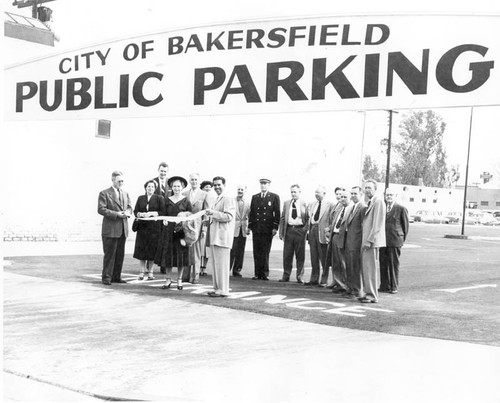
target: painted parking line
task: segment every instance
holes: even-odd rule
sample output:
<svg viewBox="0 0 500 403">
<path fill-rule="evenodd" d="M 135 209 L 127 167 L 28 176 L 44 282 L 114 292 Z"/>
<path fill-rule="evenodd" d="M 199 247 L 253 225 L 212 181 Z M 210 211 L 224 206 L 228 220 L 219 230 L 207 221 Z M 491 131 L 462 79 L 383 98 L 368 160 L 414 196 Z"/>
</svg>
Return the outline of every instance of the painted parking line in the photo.
<svg viewBox="0 0 500 403">
<path fill-rule="evenodd" d="M 439 291 L 451 293 L 456 293 L 461 291 L 477 289 L 484 288 L 495 288 L 498 286 L 495 284 L 485 284 L 481 285 L 477 285 L 466 287 L 457 288 L 449 289 L 435 289 L 432 291 Z"/>
</svg>

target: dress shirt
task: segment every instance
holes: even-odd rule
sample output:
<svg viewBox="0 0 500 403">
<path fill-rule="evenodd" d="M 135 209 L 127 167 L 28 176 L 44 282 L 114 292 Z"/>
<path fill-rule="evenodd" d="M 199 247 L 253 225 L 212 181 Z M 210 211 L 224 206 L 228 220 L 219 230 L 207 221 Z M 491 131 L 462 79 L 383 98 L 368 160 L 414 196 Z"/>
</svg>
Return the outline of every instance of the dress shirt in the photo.
<svg viewBox="0 0 500 403">
<path fill-rule="evenodd" d="M 319 217 L 317 221 L 316 219 L 315 221 L 315 217 L 316 213 L 320 207 L 320 203 L 323 203 L 319 201 L 317 201 L 314 209 L 313 210 L 313 214 L 311 216 L 311 223 L 314 224 L 318 223 L 319 221 Z M 319 211 L 319 214 L 318 217 L 321 213 L 321 211 Z"/>
<path fill-rule="evenodd" d="M 290 205 L 288 221 L 288 225 L 299 226 L 305 225 L 304 224 L 301 216 L 300 201 L 296 199 L 295 203 L 297 215 L 296 219 L 292 218 L 293 204 L 293 199 Z"/>
<path fill-rule="evenodd" d="M 339 233 L 340 231 L 340 225 L 342 220 L 344 216 L 346 207 L 344 206 L 335 223 L 333 231 L 335 233 Z"/>
</svg>

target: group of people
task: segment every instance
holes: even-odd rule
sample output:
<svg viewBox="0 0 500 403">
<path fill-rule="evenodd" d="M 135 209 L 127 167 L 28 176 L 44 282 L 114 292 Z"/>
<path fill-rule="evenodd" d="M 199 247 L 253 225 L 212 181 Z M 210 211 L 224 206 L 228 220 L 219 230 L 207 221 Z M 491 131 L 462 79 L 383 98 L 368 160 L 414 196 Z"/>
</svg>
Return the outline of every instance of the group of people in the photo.
<svg viewBox="0 0 500 403">
<path fill-rule="evenodd" d="M 212 297 L 229 296 L 229 276 L 241 277 L 247 236 L 252 232 L 254 267 L 254 280 L 269 280 L 269 257 L 273 239 L 278 234 L 283 243 L 283 274 L 280 282 L 290 282 L 294 257 L 296 261 L 296 281 L 302 284 L 329 288 L 334 292 L 367 303 L 378 303 L 378 292 L 397 293 L 399 284 L 399 260 L 402 246 L 407 237 L 409 225 L 407 209 L 394 201 L 394 192 L 389 188 L 385 190 L 385 200 L 376 195 L 377 183 L 371 180 L 365 181 L 363 189 L 356 185 L 349 191 L 339 187 L 335 189 L 336 202 L 326 200 L 326 187 L 320 186 L 315 191 L 316 202 L 308 204 L 301 199 L 301 188 L 297 183 L 290 187 L 291 198 L 281 205 L 279 196 L 269 191 L 271 180 L 260 178 L 260 192 L 252 197 L 249 203 L 245 196 L 246 186 L 238 185 L 236 198 L 224 193 L 226 179 L 218 175 L 211 181 L 200 182 L 199 173 L 189 174 L 189 182 L 181 176 L 167 177 L 168 165 L 162 161 L 158 168 L 158 176 L 144 183 L 145 194 L 138 197 L 133 211 L 128 193 L 123 190 L 123 174 L 119 171 L 112 172 L 112 186 L 99 194 L 98 213 L 103 215 L 102 236 L 104 253 L 102 277 L 103 284 L 109 285 L 114 282 L 125 282 L 121 277 L 126 237 L 128 236 L 128 218 L 135 215 L 133 230 L 138 231 L 133 256 L 140 261 L 139 280 L 154 280 L 154 265 L 167 275 L 163 288 L 171 288 L 173 267 L 177 268 L 177 288 L 182 291 L 184 282 L 198 283 L 200 276 L 206 275 L 206 261 L 211 258 L 213 266 L 213 291 L 207 294 Z M 312 271 L 308 282 L 304 281 L 305 244 L 309 242 Z"/>
</svg>

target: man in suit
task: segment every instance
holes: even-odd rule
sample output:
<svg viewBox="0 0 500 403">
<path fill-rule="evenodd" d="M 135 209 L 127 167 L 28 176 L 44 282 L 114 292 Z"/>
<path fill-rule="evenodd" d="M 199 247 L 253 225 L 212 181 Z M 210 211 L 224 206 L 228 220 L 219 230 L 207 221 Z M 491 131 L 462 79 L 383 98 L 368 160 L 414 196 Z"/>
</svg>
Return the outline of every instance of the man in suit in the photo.
<svg viewBox="0 0 500 403">
<path fill-rule="evenodd" d="M 366 206 L 362 199 L 362 190 L 360 186 L 356 186 L 351 189 L 351 196 L 352 206 L 347 215 L 346 225 L 341 227 L 341 232 L 345 230 L 345 250 L 344 252 L 346 265 L 347 291 L 347 297 L 354 298 L 359 296 L 362 286 L 361 261 L 362 231 L 362 224 L 365 212 Z"/>
<path fill-rule="evenodd" d="M 160 162 L 158 169 L 158 177 L 150 179 L 155 182 L 157 186 L 156 187 L 155 193 L 164 197 L 169 197 L 172 193 L 170 188 L 168 185 L 168 179 L 167 175 L 169 168 L 168 164 L 165 162 Z"/>
<path fill-rule="evenodd" d="M 189 176 L 190 188 L 183 191 L 183 195 L 188 198 L 191 204 L 193 214 L 197 213 L 208 206 L 205 204 L 207 193 L 199 188 L 200 177 L 198 173 L 191 173 Z M 201 230 L 200 237 L 191 247 L 190 253 L 192 254 L 193 260 L 193 264 L 190 269 L 183 272 L 183 282 L 190 282 L 197 285 L 199 282 L 200 268 L 202 252 L 202 246 L 201 237 L 205 237 L 205 233 Z"/>
<path fill-rule="evenodd" d="M 346 293 L 348 289 L 347 282 L 345 256 L 345 252 L 344 248 L 345 244 L 345 230 L 347 218 L 351 208 L 350 196 L 348 192 L 344 190 L 341 190 L 339 196 L 339 200 L 337 208 L 335 209 L 329 224 L 330 240 L 330 248 L 332 267 L 333 282 L 332 293 Z"/>
<path fill-rule="evenodd" d="M 326 263 L 328 240 L 328 235 L 326 231 L 329 223 L 329 216 L 333 205 L 325 199 L 326 189 L 324 186 L 319 186 L 315 192 L 316 202 L 315 202 L 309 206 L 309 221 L 308 226 L 310 250 L 311 261 L 312 269 L 310 279 L 305 285 L 319 285 L 320 271 L 323 270 L 323 272 L 327 270 Z"/>
<path fill-rule="evenodd" d="M 364 190 L 365 194 L 368 199 L 368 205 L 363 219 L 362 238 L 362 271 L 363 287 L 358 298 L 361 303 L 378 303 L 379 268 L 378 270 L 379 256 L 379 248 L 384 247 L 386 242 L 385 235 L 385 213 L 386 209 L 384 200 L 376 195 L 377 183 L 372 180 L 365 181 Z"/>
<path fill-rule="evenodd" d="M 305 248 L 308 219 L 308 211 L 306 203 L 300 199 L 301 190 L 299 184 L 295 184 L 290 187 L 291 195 L 291 199 L 284 202 L 283 209 L 280 220 L 279 233 L 280 239 L 284 241 L 283 258 L 283 275 L 279 282 L 288 282 L 291 275 L 294 255 L 295 255 L 297 268 L 296 277 L 298 283 L 303 283 L 302 277 L 304 272 Z"/>
<path fill-rule="evenodd" d="M 235 223 L 234 235 L 232 247 L 230 254 L 230 267 L 234 277 L 242 277 L 241 272 L 243 265 L 248 227 L 248 219 L 250 208 L 250 204 L 246 199 L 245 201 L 246 186 L 240 184 L 237 188 L 237 195 L 235 201 L 236 208 Z"/>
<path fill-rule="evenodd" d="M 122 171 L 114 171 L 112 174 L 112 187 L 99 192 L 97 213 L 103 216 L 102 227 L 102 237 L 104 256 L 103 260 L 102 281 L 104 285 L 111 285 L 112 282 L 117 283 L 127 283 L 121 279 L 121 274 L 124 258 L 126 237 L 128 236 L 128 219 L 132 214 L 132 207 L 131 200 L 127 192 L 122 189 L 124 179 Z"/>
<path fill-rule="evenodd" d="M 270 180 L 263 177 L 260 181 L 261 192 L 252 197 L 250 208 L 248 228 L 253 234 L 254 275 L 253 280 L 268 280 L 269 272 L 269 256 L 273 238 L 278 231 L 280 218 L 280 200 L 279 195 L 269 192 Z"/>
<path fill-rule="evenodd" d="M 214 291 L 207 293 L 211 297 L 227 297 L 229 293 L 230 261 L 230 250 L 233 242 L 234 228 L 235 206 L 234 199 L 223 194 L 226 182 L 224 177 L 218 176 L 213 179 L 213 187 L 217 195 L 217 198 L 212 208 L 206 210 L 206 214 L 210 219 L 208 239 L 209 246 L 214 269 L 213 276 L 213 285 Z"/>
<path fill-rule="evenodd" d="M 405 207 L 395 202 L 394 197 L 394 193 L 392 189 L 388 188 L 385 192 L 386 209 L 387 209 L 385 224 L 386 242 L 386 247 L 380 248 L 380 276 L 381 282 L 379 291 L 384 292 L 388 292 L 394 294 L 398 292 L 399 278 L 399 270 L 401 249 L 406 239 L 409 229 L 408 211 Z"/>
</svg>

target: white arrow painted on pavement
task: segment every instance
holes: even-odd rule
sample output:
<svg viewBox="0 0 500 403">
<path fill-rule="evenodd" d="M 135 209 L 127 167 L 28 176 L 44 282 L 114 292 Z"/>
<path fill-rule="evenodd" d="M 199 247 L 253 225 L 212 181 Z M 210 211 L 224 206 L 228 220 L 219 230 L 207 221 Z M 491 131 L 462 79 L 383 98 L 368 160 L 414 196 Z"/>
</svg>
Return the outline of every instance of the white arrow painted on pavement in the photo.
<svg viewBox="0 0 500 403">
<path fill-rule="evenodd" d="M 437 289 L 433 291 L 442 291 L 451 293 L 455 293 L 460 291 L 473 289 L 484 288 L 495 288 L 498 286 L 495 284 L 486 284 L 482 285 L 479 285 L 467 287 L 451 289 Z"/>
</svg>

